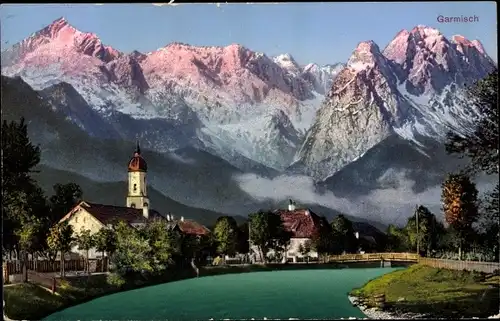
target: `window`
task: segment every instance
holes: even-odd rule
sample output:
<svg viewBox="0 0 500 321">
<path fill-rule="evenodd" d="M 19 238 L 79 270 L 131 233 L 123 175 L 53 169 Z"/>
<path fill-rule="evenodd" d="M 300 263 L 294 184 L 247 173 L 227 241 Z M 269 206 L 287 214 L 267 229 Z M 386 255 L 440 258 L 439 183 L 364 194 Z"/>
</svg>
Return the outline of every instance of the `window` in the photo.
<svg viewBox="0 0 500 321">
<path fill-rule="evenodd" d="M 136 207 L 135 203 L 131 203 L 130 207 L 132 208 L 136 208 Z"/>
<path fill-rule="evenodd" d="M 83 223 L 87 222 L 86 221 L 86 217 L 83 218 Z"/>
<path fill-rule="evenodd" d="M 146 201 L 143 205 L 144 207 L 148 207 L 148 203 Z"/>
<path fill-rule="evenodd" d="M 75 223 L 78 223 L 78 217 L 75 217 Z"/>
<path fill-rule="evenodd" d="M 133 187 L 133 191 L 136 192 L 137 190 L 137 184 L 134 184 Z"/>
</svg>

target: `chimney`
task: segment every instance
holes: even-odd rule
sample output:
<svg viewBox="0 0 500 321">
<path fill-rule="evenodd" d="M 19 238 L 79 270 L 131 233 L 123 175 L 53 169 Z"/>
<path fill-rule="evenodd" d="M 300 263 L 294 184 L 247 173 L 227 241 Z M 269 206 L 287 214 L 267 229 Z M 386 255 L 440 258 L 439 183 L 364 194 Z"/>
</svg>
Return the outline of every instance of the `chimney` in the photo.
<svg viewBox="0 0 500 321">
<path fill-rule="evenodd" d="M 355 234 L 356 239 L 359 239 L 359 232 L 355 232 L 354 234 Z"/>
<path fill-rule="evenodd" d="M 310 211 L 308 209 L 305 211 L 305 215 L 308 216 L 310 215 Z"/>
<path fill-rule="evenodd" d="M 180 222 L 184 222 L 184 217 L 182 215 L 180 220 L 182 221 Z"/>
<path fill-rule="evenodd" d="M 294 211 L 295 209 L 295 204 L 290 198 L 288 208 L 289 211 Z"/>
<path fill-rule="evenodd" d="M 170 215 L 170 220 L 173 221 L 175 220 L 175 218 L 173 214 Z"/>
<path fill-rule="evenodd" d="M 149 218 L 149 213 L 148 204 L 146 203 L 145 202 L 142 209 L 143 211 L 143 215 L 145 218 Z"/>
</svg>

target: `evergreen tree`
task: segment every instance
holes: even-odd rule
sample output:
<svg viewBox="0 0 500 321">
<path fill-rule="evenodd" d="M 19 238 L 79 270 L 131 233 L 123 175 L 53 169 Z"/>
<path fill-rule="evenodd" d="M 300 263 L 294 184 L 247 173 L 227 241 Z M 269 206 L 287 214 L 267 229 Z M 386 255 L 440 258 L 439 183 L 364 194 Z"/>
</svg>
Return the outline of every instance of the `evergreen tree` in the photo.
<svg viewBox="0 0 500 321">
<path fill-rule="evenodd" d="M 477 109 L 479 116 L 473 119 L 472 123 L 475 127 L 464 135 L 453 132 L 448 132 L 447 137 L 446 150 L 451 154 L 456 154 L 461 157 L 468 156 L 471 160 L 468 170 L 472 173 L 476 173 L 482 171 L 489 174 L 498 173 L 499 165 L 499 139 L 498 104 L 497 96 L 498 84 L 498 71 L 496 70 L 485 78 L 477 82 L 467 90 L 467 95 L 471 106 Z"/>
<path fill-rule="evenodd" d="M 344 215 L 339 215 L 333 219 L 331 223 L 334 238 L 336 243 L 340 245 L 339 249 L 341 253 L 343 252 L 352 253 L 356 253 L 358 248 L 358 241 L 356 238 L 354 229 L 351 221 L 347 219 Z"/>
<path fill-rule="evenodd" d="M 57 223 L 61 219 L 75 206 L 82 200 L 83 193 L 79 185 L 74 183 L 58 184 L 53 185 L 54 195 L 50 197 L 50 202 L 52 214 L 51 215 L 51 220 L 53 224 Z"/>
<path fill-rule="evenodd" d="M 249 253 L 250 249 L 249 242 L 249 228 L 248 221 L 245 221 L 238 226 L 238 238 L 236 250 L 239 253 Z"/>
<path fill-rule="evenodd" d="M 19 237 L 15 231 L 22 229 L 22 221 L 29 222 L 29 217 L 36 214 L 43 214 L 38 211 L 33 211 L 40 202 L 33 202 L 36 196 L 43 195 L 43 193 L 37 193 L 37 187 L 30 174 L 34 172 L 34 167 L 37 166 L 40 160 L 40 149 L 32 144 L 28 136 L 27 126 L 23 117 L 19 122 L 8 122 L 4 120 L 2 123 L 2 135 L 1 139 L 2 159 L 1 165 L 2 175 L 2 208 L 3 230 L 3 247 L 9 251 L 19 251 Z"/>
<path fill-rule="evenodd" d="M 313 235 L 311 239 L 311 248 L 317 252 L 320 257 L 325 257 L 326 255 L 335 253 L 335 247 L 333 231 L 331 226 L 325 217 L 321 217 L 321 223 L 319 229 Z"/>
</svg>

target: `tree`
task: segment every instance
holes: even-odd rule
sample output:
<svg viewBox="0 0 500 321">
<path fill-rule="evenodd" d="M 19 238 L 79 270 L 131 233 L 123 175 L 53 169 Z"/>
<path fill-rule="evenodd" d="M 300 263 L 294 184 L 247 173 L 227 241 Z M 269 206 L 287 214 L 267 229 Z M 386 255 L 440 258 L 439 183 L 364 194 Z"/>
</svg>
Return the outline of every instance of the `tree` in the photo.
<svg viewBox="0 0 500 321">
<path fill-rule="evenodd" d="M 459 252 L 459 257 L 461 260 L 462 254 L 462 247 L 465 241 L 472 230 L 472 224 L 478 219 L 478 202 L 477 198 L 478 192 L 475 185 L 466 174 L 462 173 L 456 174 L 449 174 L 442 185 L 442 196 L 441 194 L 442 207 L 445 217 L 446 222 L 457 232 L 457 236 L 459 239 L 459 244 L 458 248 Z"/>
<path fill-rule="evenodd" d="M 312 249 L 312 244 L 311 240 L 304 241 L 306 242 L 300 244 L 298 249 L 299 253 L 309 261 L 309 255 Z"/>
<path fill-rule="evenodd" d="M 73 236 L 73 227 L 64 221 L 57 224 L 50 228 L 49 233 L 47 237 L 47 242 L 49 249 L 57 253 L 58 252 L 60 253 L 61 269 L 61 276 L 64 277 L 65 275 L 65 271 L 64 267 L 65 263 L 65 254 L 71 251 L 72 246 L 75 240 Z"/>
<path fill-rule="evenodd" d="M 390 252 L 404 252 L 409 250 L 409 243 L 410 243 L 406 229 L 398 227 L 392 224 L 390 224 L 387 229 L 386 236 L 387 234 L 387 245 L 386 250 Z"/>
<path fill-rule="evenodd" d="M 152 261 L 151 265 L 154 271 L 158 273 L 167 269 L 168 265 L 173 264 L 173 257 L 181 252 L 181 238 L 180 234 L 168 228 L 168 223 L 164 220 L 152 220 L 148 222 L 143 230 L 144 236 L 149 242 L 151 252 L 149 255 Z"/>
<path fill-rule="evenodd" d="M 253 245 L 257 247 L 257 248 L 262 261 L 267 262 L 267 255 L 270 249 L 274 249 L 276 251 L 283 251 L 287 246 L 289 244 L 291 235 L 284 229 L 280 215 L 272 212 L 266 212 L 261 211 L 249 215 L 249 236 Z"/>
<path fill-rule="evenodd" d="M 116 226 L 115 230 L 116 236 L 116 249 L 112 257 L 112 273 L 108 278 L 108 282 L 117 285 L 121 285 L 130 277 L 139 275 L 141 276 L 154 271 L 150 255 L 151 253 L 151 247 L 148 240 L 144 236 L 143 234 L 123 221 L 120 221 Z"/>
<path fill-rule="evenodd" d="M 116 247 L 116 235 L 113 229 L 107 228 L 101 228 L 95 235 L 95 242 L 96 250 L 102 253 L 102 272 L 104 272 L 104 260 L 105 252 L 109 256 L 115 251 Z"/>
<path fill-rule="evenodd" d="M 498 89 L 498 71 L 495 70 L 485 78 L 478 81 L 466 91 L 470 105 L 476 108 L 479 116 L 473 118 L 471 124 L 475 125 L 474 129 L 465 134 L 459 134 L 453 131 L 447 133 L 446 151 L 451 154 L 456 154 L 460 157 L 468 156 L 471 161 L 467 169 L 471 173 L 475 173 L 482 171 L 488 174 L 499 174 L 499 132 L 497 91 Z"/>
<path fill-rule="evenodd" d="M 85 251 L 85 271 L 90 274 L 89 267 L 89 252 L 95 245 L 95 238 L 94 236 L 89 229 L 82 229 L 82 231 L 77 235 L 76 240 L 75 240 L 79 250 L 81 250 Z"/>
<path fill-rule="evenodd" d="M 54 223 L 58 222 L 61 219 L 75 206 L 82 200 L 83 193 L 79 185 L 73 183 L 61 184 L 57 183 L 53 187 L 55 194 L 50 197 L 50 202 L 52 210 L 51 220 Z"/>
<path fill-rule="evenodd" d="M 22 252 L 23 268 L 23 276 L 24 282 L 28 282 L 27 264 L 28 258 L 28 253 L 36 248 L 37 244 L 41 242 L 40 236 L 40 232 L 43 227 L 41 220 L 35 217 L 27 217 L 22 220 L 21 227 L 16 232 L 19 238 L 19 245 Z"/>
<path fill-rule="evenodd" d="M 2 158 L 1 166 L 2 176 L 2 208 L 3 230 L 3 246 L 10 251 L 16 251 L 18 256 L 18 246 L 19 238 L 15 231 L 21 229 L 21 221 L 34 214 L 32 210 L 31 203 L 36 188 L 36 184 L 32 179 L 30 175 L 38 164 L 40 160 L 40 148 L 32 144 L 28 136 L 27 125 L 23 117 L 19 122 L 11 121 L 13 122 L 2 121 L 2 128 L 1 144 Z"/>
<path fill-rule="evenodd" d="M 191 266 L 199 277 L 199 270 L 195 263 L 197 259 L 201 258 L 201 256 L 205 251 L 213 246 L 214 241 L 212 235 L 197 235 L 183 234 L 181 240 L 181 252 L 184 258 L 188 260 Z"/>
<path fill-rule="evenodd" d="M 354 253 L 358 250 L 358 242 L 356 238 L 354 229 L 351 221 L 346 218 L 342 214 L 334 218 L 331 223 L 333 234 L 335 239 L 341 246 L 341 252 Z"/>
<path fill-rule="evenodd" d="M 249 226 L 248 221 L 244 222 L 238 226 L 238 238 L 237 242 L 236 251 L 239 253 L 249 253 L 250 249 L 249 242 Z"/>
<path fill-rule="evenodd" d="M 418 242 L 420 247 L 419 252 L 425 252 L 427 256 L 437 249 L 439 236 L 444 232 L 444 228 L 441 223 L 437 221 L 435 215 L 430 212 L 429 209 L 422 205 L 417 207 L 415 214 L 408 219 L 408 222 L 405 228 L 408 238 L 409 245 L 415 250 Z M 418 230 L 417 227 L 417 214 L 418 216 Z"/>
<path fill-rule="evenodd" d="M 494 257 L 495 262 L 499 260 L 500 229 L 499 200 L 499 185 L 497 184 L 494 189 L 486 194 L 484 198 L 482 203 L 483 205 L 481 209 L 482 226 L 484 231 L 484 246 L 487 250 L 492 252 Z"/>
<path fill-rule="evenodd" d="M 2 192 L 8 193 L 9 191 L 22 189 L 27 185 L 31 184 L 32 180 L 30 174 L 35 171 L 33 169 L 40 161 L 40 148 L 32 144 L 28 136 L 27 125 L 22 117 L 19 122 L 7 122 L 5 119 L 2 124 L 2 135 L 1 139 L 2 145 L 2 188 Z"/>
<path fill-rule="evenodd" d="M 334 245 L 335 247 L 332 228 L 325 217 L 321 217 L 320 225 L 319 230 L 315 231 L 311 239 L 311 248 L 317 252 L 320 257 L 324 257 L 326 255 L 335 253 Z"/>
<path fill-rule="evenodd" d="M 236 222 L 234 218 L 229 216 L 222 216 L 217 219 L 214 229 L 214 236 L 217 243 L 217 252 L 223 256 L 221 257 L 225 257 L 225 255 L 233 256 L 236 252 L 237 245 L 238 241 L 238 227 Z"/>
</svg>

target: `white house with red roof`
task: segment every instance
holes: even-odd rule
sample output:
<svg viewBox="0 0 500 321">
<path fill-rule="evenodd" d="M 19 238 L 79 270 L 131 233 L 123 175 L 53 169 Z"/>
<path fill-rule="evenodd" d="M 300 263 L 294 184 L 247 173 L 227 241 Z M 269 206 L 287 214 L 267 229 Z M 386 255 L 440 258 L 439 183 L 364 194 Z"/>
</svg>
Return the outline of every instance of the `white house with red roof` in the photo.
<svg viewBox="0 0 500 321">
<path fill-rule="evenodd" d="M 291 237 L 289 246 L 284 254 L 283 261 L 291 259 L 295 262 L 297 258 L 301 258 L 305 256 L 314 258 L 318 258 L 318 253 L 313 250 L 304 254 L 300 253 L 300 246 L 304 247 L 308 241 L 311 241 L 315 233 L 319 232 L 321 227 L 325 223 L 319 216 L 308 209 L 297 209 L 295 204 L 291 199 L 287 209 L 278 209 L 272 212 L 277 214 L 281 217 L 285 230 L 291 233 Z M 260 259 L 260 255 L 257 247 L 252 244 L 251 249 Z M 273 251 L 269 251 L 268 256 L 272 256 L 274 255 Z"/>
</svg>

